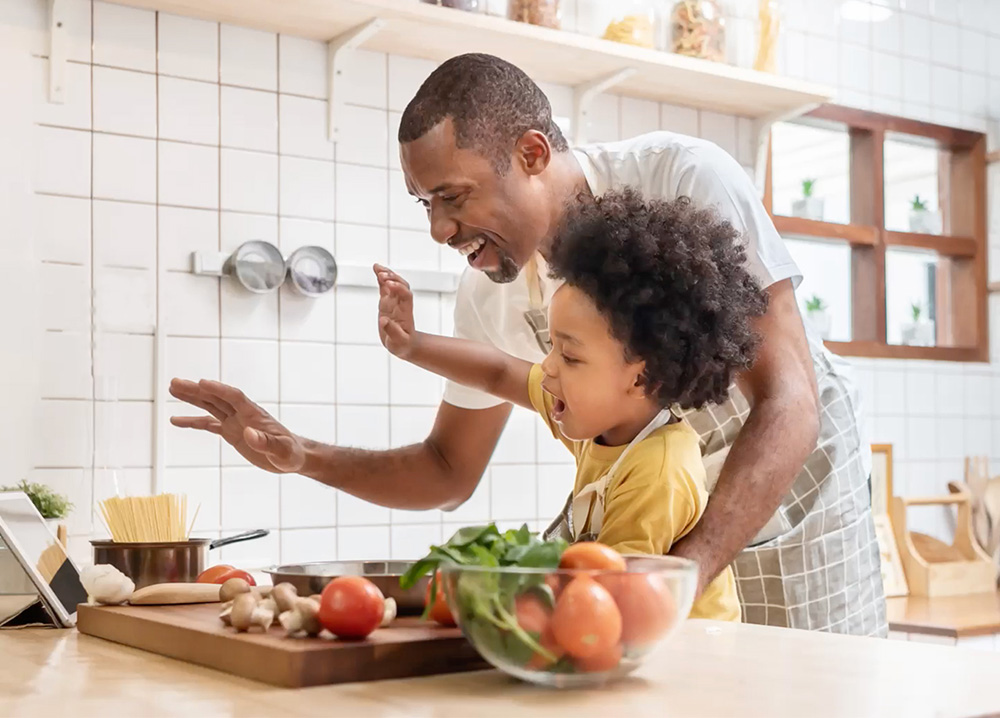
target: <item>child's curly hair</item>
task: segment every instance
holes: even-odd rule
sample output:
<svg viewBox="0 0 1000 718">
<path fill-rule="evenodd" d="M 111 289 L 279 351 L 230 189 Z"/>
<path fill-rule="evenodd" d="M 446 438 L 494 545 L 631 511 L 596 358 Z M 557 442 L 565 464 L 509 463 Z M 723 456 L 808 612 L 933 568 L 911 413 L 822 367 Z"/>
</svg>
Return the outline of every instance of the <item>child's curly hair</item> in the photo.
<svg viewBox="0 0 1000 718">
<path fill-rule="evenodd" d="M 586 293 L 609 323 L 612 336 L 624 344 L 628 361 L 644 360 L 647 393 L 663 407 L 676 403 L 685 408 L 700 408 L 707 403 L 725 401 L 734 373 L 751 365 L 760 339 L 751 327 L 751 319 L 766 312 L 767 296 L 745 266 L 746 254 L 739 233 L 713 209 L 696 208 L 686 196 L 672 201 L 646 200 L 635 189 L 628 188 L 595 198 L 582 196 L 565 217 L 551 248 L 550 274 Z"/>
</svg>

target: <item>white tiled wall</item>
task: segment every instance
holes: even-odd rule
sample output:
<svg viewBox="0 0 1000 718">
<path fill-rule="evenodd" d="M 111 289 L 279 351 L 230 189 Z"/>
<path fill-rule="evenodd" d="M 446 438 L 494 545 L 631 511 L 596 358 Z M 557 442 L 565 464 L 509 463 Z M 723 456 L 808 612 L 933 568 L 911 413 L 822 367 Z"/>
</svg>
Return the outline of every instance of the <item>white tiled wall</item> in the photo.
<svg viewBox="0 0 1000 718">
<path fill-rule="evenodd" d="M 41 287 L 41 399 L 32 476 L 70 493 L 78 508 L 69 524 L 78 552 L 86 557 L 86 536 L 103 531 L 88 509 L 115 489 L 147 492 L 152 486 L 153 336 L 159 300 L 163 305 L 168 375 L 215 378 L 238 385 L 293 429 L 323 441 L 376 448 L 406 444 L 426 436 L 440 395 L 441 381 L 390 358 L 377 343 L 375 291 L 348 287 L 314 301 L 286 292 L 264 297 L 245 295 L 226 282 L 187 273 L 189 252 L 208 249 L 228 251 L 253 238 L 275 242 L 287 253 L 304 244 L 324 245 L 345 262 L 387 261 L 398 269 L 462 267 L 460 257 L 431 243 L 422 209 L 406 195 L 394 140 L 400 112 L 434 64 L 404 57 L 361 51 L 347 81 L 342 143 L 335 147 L 326 139 L 326 48 L 317 42 L 84 0 L 72 0 L 67 17 L 71 46 L 65 105 L 46 103 L 47 49 L 43 0 L 4 0 L 0 20 L 30 35 L 34 132 L 35 243 Z M 271 528 L 269 539 L 223 548 L 221 558 L 251 565 L 316 559 L 414 556 L 458 526 L 485 519 L 541 525 L 561 507 L 573 474 L 567 456 L 532 415 L 516 410 L 483 482 L 470 500 L 454 512 L 408 513 L 372 506 L 298 476 L 276 477 L 254 469 L 215 437 L 166 427 L 166 468 L 160 490 L 183 491 L 201 502 L 196 528 L 203 535 L 227 535 L 248 528 Z M 1000 114 L 1000 10 L 981 2 L 910 2 L 888 22 L 870 27 L 837 19 L 832 0 L 790 3 L 781 57 L 783 72 L 837 85 L 839 102 L 977 129 Z M 861 381 L 871 409 L 872 439 L 896 445 L 896 484 L 901 492 L 940 492 L 946 479 L 957 477 L 965 452 L 1000 454 L 1000 372 L 987 365 L 859 361 Z M 749 170 L 755 152 L 749 120 L 606 94 L 591 112 L 590 140 L 607 140 L 661 128 L 705 136 L 730 151 Z M 752 56 L 754 3 L 742 1 L 730 23 L 730 51 L 745 65 Z M 418 295 L 418 323 L 428 330 L 450 332 L 453 296 Z M 570 116 L 570 88 L 544 85 L 559 118 Z M 959 12 L 932 12 L 952 3 Z M 1000 247 L 996 223 L 990 244 Z M 171 401 L 169 414 L 185 411 Z"/>
</svg>

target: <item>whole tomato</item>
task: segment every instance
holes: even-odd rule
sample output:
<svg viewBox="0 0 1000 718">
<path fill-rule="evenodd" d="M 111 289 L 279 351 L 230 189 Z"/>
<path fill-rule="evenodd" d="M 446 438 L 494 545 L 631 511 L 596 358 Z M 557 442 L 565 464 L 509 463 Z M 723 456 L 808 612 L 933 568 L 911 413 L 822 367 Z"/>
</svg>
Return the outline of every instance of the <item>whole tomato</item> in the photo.
<svg viewBox="0 0 1000 718">
<path fill-rule="evenodd" d="M 198 575 L 196 582 L 201 583 L 221 583 L 215 579 L 234 569 L 232 565 L 221 564 L 207 568 Z"/>
<path fill-rule="evenodd" d="M 540 636 L 538 641 L 541 647 L 545 649 L 554 656 L 556 662 L 565 654 L 565 650 L 556 640 L 552 630 L 552 626 L 550 622 Z M 543 670 L 547 668 L 555 662 L 536 652 L 528 661 L 526 668 L 533 670 Z"/>
<path fill-rule="evenodd" d="M 616 643 L 609 649 L 593 656 L 586 658 L 578 658 L 574 660 L 574 664 L 577 669 L 584 672 L 602 672 L 611 670 L 617 667 L 621 660 L 623 653 L 623 648 L 621 643 Z"/>
<path fill-rule="evenodd" d="M 629 645 L 643 645 L 655 641 L 668 631 L 677 619 L 677 607 L 671 592 L 663 578 L 654 574 L 633 573 L 598 577 L 598 581 L 608 589 L 618 606 L 622 619 L 622 642 Z"/>
<path fill-rule="evenodd" d="M 338 637 L 352 639 L 364 638 L 379 626 L 383 617 L 385 600 L 380 590 L 368 579 L 358 576 L 341 576 L 330 581 L 322 591 L 318 619 L 322 626 Z"/>
<path fill-rule="evenodd" d="M 434 621 L 443 626 L 454 627 L 456 623 L 447 602 L 446 597 L 444 584 L 441 575 L 439 570 L 435 575 L 435 582 L 428 582 L 425 594 L 425 608 L 430 601 L 432 583 L 436 583 L 436 593 L 434 601 L 429 613 L 429 617 Z"/>
<path fill-rule="evenodd" d="M 550 624 L 551 611 L 540 598 L 529 593 L 522 593 L 515 598 L 515 615 L 517 622 L 521 628 L 530 633 L 543 634 Z"/>
<path fill-rule="evenodd" d="M 623 571 L 627 568 L 625 561 L 618 552 L 606 545 L 598 542 L 581 542 L 568 546 L 563 553 L 560 562 L 559 567 L 563 569 L 576 569 Z"/>
<path fill-rule="evenodd" d="M 601 585 L 587 575 L 581 575 L 574 578 L 561 593 L 552 616 L 552 628 L 554 637 L 567 653 L 575 658 L 590 658 L 609 651 L 620 639 L 622 628 L 622 617 L 617 605 L 609 592 Z"/>
</svg>

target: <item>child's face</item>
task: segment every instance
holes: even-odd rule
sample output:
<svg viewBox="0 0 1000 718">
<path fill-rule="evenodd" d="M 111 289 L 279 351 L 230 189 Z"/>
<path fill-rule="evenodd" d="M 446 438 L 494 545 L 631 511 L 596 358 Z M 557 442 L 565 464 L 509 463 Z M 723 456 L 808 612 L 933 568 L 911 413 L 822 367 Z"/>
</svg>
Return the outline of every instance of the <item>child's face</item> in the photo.
<svg viewBox="0 0 1000 718">
<path fill-rule="evenodd" d="M 611 336 L 607 322 L 587 295 L 571 285 L 565 284 L 553 296 L 549 312 L 549 322 L 553 348 L 541 365 L 544 372 L 543 389 L 556 397 L 552 417 L 567 438 L 575 440 L 594 439 L 649 413 L 651 403 L 644 393 L 640 380 L 644 367 L 643 362 L 627 363 L 622 344 Z"/>
</svg>

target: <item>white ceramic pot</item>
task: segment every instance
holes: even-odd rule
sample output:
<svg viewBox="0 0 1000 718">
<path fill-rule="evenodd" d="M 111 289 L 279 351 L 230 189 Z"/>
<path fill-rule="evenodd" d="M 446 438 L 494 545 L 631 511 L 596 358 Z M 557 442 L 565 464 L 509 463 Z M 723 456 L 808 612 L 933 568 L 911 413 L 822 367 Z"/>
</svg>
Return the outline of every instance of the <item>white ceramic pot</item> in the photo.
<svg viewBox="0 0 1000 718">
<path fill-rule="evenodd" d="M 830 334 L 832 322 L 832 318 L 828 311 L 824 309 L 822 310 L 807 311 L 807 320 L 814 329 L 818 332 L 822 339 L 826 340 L 830 338 Z"/>
<path fill-rule="evenodd" d="M 940 213 L 927 210 L 911 210 L 909 217 L 909 227 L 911 232 L 926 234 L 940 234 L 942 223 Z"/>
<path fill-rule="evenodd" d="M 792 214 L 794 216 L 816 220 L 823 220 L 824 216 L 824 199 L 820 197 L 809 197 L 794 200 L 792 204 Z"/>
<path fill-rule="evenodd" d="M 909 322 L 902 325 L 901 330 L 903 344 L 913 346 L 933 346 L 935 342 L 935 337 L 934 322 L 922 320 L 915 322 Z"/>
</svg>

